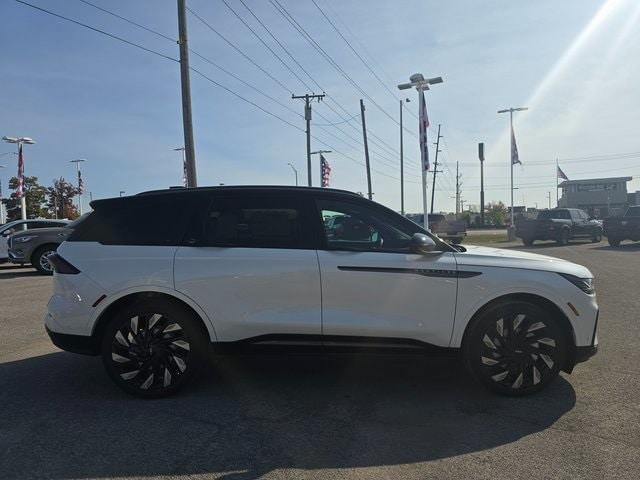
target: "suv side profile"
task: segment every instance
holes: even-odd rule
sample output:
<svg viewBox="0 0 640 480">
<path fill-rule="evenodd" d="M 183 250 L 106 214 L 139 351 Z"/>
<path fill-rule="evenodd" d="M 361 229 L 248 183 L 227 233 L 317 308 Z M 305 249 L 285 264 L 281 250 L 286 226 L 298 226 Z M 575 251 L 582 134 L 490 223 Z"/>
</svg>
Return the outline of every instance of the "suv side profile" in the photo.
<svg viewBox="0 0 640 480">
<path fill-rule="evenodd" d="M 211 352 L 289 347 L 306 351 L 368 351 L 382 349 L 400 352 L 459 354 L 474 378 L 489 389 L 506 395 L 524 395 L 548 386 L 561 370 L 569 372 L 596 352 L 598 310 L 590 272 L 580 265 L 535 254 L 478 247 L 450 246 L 392 210 L 347 191 L 303 187 L 222 187 L 151 191 L 136 196 L 92 201 L 93 210 L 49 259 L 55 268 L 54 289 L 45 319 L 46 328 L 54 344 L 71 352 L 100 355 L 111 379 L 126 392 L 145 397 L 159 397 L 174 393 L 194 378 L 207 362 Z"/>
</svg>

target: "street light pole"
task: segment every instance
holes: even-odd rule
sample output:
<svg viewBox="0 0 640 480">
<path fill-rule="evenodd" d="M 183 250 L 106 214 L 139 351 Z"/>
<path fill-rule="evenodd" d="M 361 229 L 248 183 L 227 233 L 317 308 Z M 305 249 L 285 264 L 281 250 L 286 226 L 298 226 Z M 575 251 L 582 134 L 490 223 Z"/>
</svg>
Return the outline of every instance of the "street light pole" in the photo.
<svg viewBox="0 0 640 480">
<path fill-rule="evenodd" d="M 78 209 L 79 215 L 82 215 L 83 211 L 82 210 L 82 201 L 83 187 L 81 179 L 80 163 L 85 161 L 85 159 L 77 159 L 75 160 L 71 160 L 70 163 L 75 163 L 77 168 L 78 186 L 79 197 L 78 202 Z"/>
<path fill-rule="evenodd" d="M 20 199 L 21 203 L 21 214 L 22 220 L 27 220 L 26 205 L 26 198 L 24 190 L 24 156 L 20 154 L 22 150 L 22 146 L 25 144 L 35 144 L 35 142 L 32 138 L 28 137 L 9 137 L 5 136 L 1 138 L 6 142 L 16 144 L 18 148 L 18 158 L 19 182 L 22 181 L 22 190 Z M 22 165 L 19 164 L 22 160 Z"/>
<path fill-rule="evenodd" d="M 292 169 L 294 173 L 295 177 L 295 185 L 298 186 L 298 173 L 296 168 L 289 162 L 288 164 Z"/>
<path fill-rule="evenodd" d="M 510 197 L 511 209 L 511 224 L 508 233 L 508 240 L 515 240 L 514 210 L 514 183 L 513 179 L 514 151 L 514 141 L 515 139 L 513 129 L 513 112 L 518 111 L 523 111 L 528 110 L 528 107 L 519 107 L 515 108 L 512 107 L 498 111 L 499 114 L 508 112 L 510 117 L 510 165 L 511 193 Z"/>
<path fill-rule="evenodd" d="M 126 194 L 126 192 L 122 190 L 120 191 L 119 192 L 119 196 L 122 197 L 125 192 Z"/>
<path fill-rule="evenodd" d="M 420 115 L 420 137 L 421 156 L 424 162 L 428 164 L 428 145 L 426 135 L 427 122 L 426 113 L 426 105 L 423 112 L 424 91 L 429 89 L 429 85 L 437 84 L 443 82 L 442 77 L 437 77 L 426 79 L 421 73 L 417 73 L 410 76 L 410 82 L 396 86 L 401 90 L 409 89 L 415 87 L 418 94 L 418 99 Z M 427 172 L 426 167 L 429 165 L 421 164 L 422 178 L 423 219 L 424 230 L 429 230 L 427 196 Z"/>
</svg>

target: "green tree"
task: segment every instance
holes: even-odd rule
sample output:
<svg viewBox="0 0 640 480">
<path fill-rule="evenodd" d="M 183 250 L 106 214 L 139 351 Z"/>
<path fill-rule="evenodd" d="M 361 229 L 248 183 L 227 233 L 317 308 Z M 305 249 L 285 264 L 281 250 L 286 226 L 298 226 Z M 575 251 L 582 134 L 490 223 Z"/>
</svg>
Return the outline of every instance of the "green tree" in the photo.
<svg viewBox="0 0 640 480">
<path fill-rule="evenodd" d="M 53 180 L 53 186 L 47 188 L 47 209 L 51 216 L 58 218 L 74 219 L 78 217 L 78 212 L 76 207 L 73 202 L 73 198 L 79 193 L 77 188 L 62 177 Z"/>
<path fill-rule="evenodd" d="M 26 176 L 24 179 L 24 191 L 26 202 L 27 212 L 27 218 L 47 217 L 48 211 L 43 206 L 45 200 L 46 188 L 42 186 L 38 183 L 38 178 L 34 176 Z M 13 190 L 9 198 L 4 201 L 7 207 L 7 215 L 9 221 L 21 218 L 21 213 L 20 200 L 17 195 L 18 181 L 18 177 L 12 177 L 9 181 L 9 188 Z"/>
<path fill-rule="evenodd" d="M 501 202 L 492 202 L 487 205 L 485 215 L 488 221 L 492 224 L 498 226 L 503 226 L 506 220 L 508 212 L 506 206 Z"/>
</svg>

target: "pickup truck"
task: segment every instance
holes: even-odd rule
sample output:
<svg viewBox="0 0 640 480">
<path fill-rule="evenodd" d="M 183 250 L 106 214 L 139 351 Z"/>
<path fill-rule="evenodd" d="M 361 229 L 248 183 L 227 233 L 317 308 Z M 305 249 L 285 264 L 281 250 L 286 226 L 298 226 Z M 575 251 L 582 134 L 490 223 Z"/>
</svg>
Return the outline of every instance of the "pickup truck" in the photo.
<svg viewBox="0 0 640 480">
<path fill-rule="evenodd" d="M 540 211 L 536 219 L 520 219 L 516 221 L 516 236 L 521 239 L 526 246 L 532 245 L 535 240 L 554 240 L 560 245 L 566 245 L 570 240 L 578 238 L 587 238 L 596 243 L 601 241 L 603 233 L 602 226 L 599 221 L 589 218 L 588 214 L 582 210 L 570 208 L 558 208 Z"/>
<path fill-rule="evenodd" d="M 429 230 L 443 240 L 456 244 L 460 244 L 467 235 L 465 222 L 456 220 L 447 220 L 444 214 L 428 214 Z M 422 214 L 407 214 L 406 217 L 416 223 L 422 226 L 424 215 Z"/>
<path fill-rule="evenodd" d="M 607 237 L 609 244 L 613 247 L 618 247 L 623 240 L 640 241 L 640 205 L 636 206 L 630 206 L 626 211 L 622 217 L 609 217 L 604 220 L 604 232 Z"/>
</svg>

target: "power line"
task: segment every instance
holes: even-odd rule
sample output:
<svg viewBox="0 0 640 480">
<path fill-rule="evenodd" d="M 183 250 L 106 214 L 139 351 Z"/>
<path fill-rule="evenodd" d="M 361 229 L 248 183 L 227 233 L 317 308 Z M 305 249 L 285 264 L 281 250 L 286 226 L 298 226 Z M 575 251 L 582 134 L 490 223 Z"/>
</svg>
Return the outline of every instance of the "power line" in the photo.
<svg viewBox="0 0 640 480">
<path fill-rule="evenodd" d="M 179 63 L 179 60 L 152 49 L 146 47 L 100 29 L 62 15 L 32 4 L 22 0 L 15 0 L 16 2 L 32 8 L 55 17 L 75 24 L 106 36 L 142 50 L 160 57 Z"/>
</svg>

